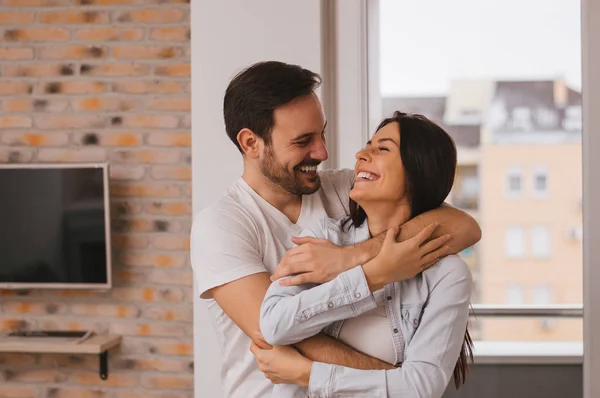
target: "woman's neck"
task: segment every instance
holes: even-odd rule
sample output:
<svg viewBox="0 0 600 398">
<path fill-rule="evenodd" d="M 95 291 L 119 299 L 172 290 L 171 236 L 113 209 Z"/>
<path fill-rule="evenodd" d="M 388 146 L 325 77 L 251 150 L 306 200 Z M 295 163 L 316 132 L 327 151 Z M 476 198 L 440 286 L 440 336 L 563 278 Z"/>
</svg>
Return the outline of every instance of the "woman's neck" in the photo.
<svg viewBox="0 0 600 398">
<path fill-rule="evenodd" d="M 411 209 L 409 204 L 403 201 L 402 203 L 382 202 L 364 203 L 360 205 L 367 215 L 369 230 L 371 236 L 375 236 L 393 227 L 403 224 L 409 220 L 411 215 Z"/>
</svg>

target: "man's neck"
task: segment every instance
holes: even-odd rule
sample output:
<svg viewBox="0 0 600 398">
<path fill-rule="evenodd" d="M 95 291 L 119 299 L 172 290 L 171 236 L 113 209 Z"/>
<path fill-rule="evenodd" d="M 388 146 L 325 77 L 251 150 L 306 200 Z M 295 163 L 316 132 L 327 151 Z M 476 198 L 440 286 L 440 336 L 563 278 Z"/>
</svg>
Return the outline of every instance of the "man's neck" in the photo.
<svg viewBox="0 0 600 398">
<path fill-rule="evenodd" d="M 245 170 L 242 176 L 244 180 L 254 191 L 275 208 L 287 216 L 292 223 L 296 223 L 300 215 L 302 204 L 302 196 L 292 194 L 271 181 L 261 174 Z"/>
<path fill-rule="evenodd" d="M 364 203 L 360 205 L 367 214 L 370 235 L 375 236 L 386 231 L 391 228 L 405 223 L 410 219 L 411 209 L 407 203 L 374 202 L 370 203 Z"/>
</svg>

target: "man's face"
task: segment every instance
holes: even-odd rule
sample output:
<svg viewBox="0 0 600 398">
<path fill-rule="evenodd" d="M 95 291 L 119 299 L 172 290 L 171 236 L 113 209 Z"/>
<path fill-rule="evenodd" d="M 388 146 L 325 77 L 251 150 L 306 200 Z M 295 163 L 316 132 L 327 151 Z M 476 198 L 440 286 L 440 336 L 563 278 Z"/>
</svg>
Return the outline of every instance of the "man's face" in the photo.
<svg viewBox="0 0 600 398">
<path fill-rule="evenodd" d="M 320 103 L 316 95 L 312 94 L 297 99 L 279 108 L 274 111 L 274 123 L 270 145 L 265 146 L 260 165 L 261 173 L 271 181 L 291 193 L 297 195 L 313 194 L 320 188 L 320 179 L 317 172 L 317 166 L 328 158 L 325 139 L 325 129 L 326 123 Z"/>
</svg>

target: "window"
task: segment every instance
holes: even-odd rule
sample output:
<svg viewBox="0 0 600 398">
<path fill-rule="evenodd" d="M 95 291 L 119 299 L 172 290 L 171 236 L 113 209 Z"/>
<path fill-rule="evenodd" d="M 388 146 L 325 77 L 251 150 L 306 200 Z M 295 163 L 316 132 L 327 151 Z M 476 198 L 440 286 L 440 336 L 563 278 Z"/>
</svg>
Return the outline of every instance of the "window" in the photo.
<svg viewBox="0 0 600 398">
<path fill-rule="evenodd" d="M 517 198 L 521 197 L 522 191 L 522 172 L 520 168 L 514 167 L 510 167 L 506 173 L 506 196 L 509 198 Z"/>
<path fill-rule="evenodd" d="M 518 226 L 512 226 L 507 229 L 505 233 L 505 253 L 507 257 L 512 258 L 519 258 L 525 256 L 524 232 L 522 227 Z"/>
<path fill-rule="evenodd" d="M 543 198 L 547 197 L 548 193 L 548 175 L 547 168 L 542 166 L 538 166 L 534 168 L 533 175 L 533 193 L 534 197 L 538 197 Z"/>
<path fill-rule="evenodd" d="M 524 303 L 524 288 L 520 285 L 509 285 L 506 292 L 506 303 L 510 305 L 518 305 Z"/>
<path fill-rule="evenodd" d="M 546 305 L 551 303 L 551 293 L 549 285 L 536 285 L 533 289 L 533 304 L 542 305 Z"/>
<path fill-rule="evenodd" d="M 532 253 L 533 257 L 538 258 L 546 258 L 550 257 L 551 251 L 551 237 L 550 230 L 545 226 L 534 226 L 532 229 Z"/>
</svg>

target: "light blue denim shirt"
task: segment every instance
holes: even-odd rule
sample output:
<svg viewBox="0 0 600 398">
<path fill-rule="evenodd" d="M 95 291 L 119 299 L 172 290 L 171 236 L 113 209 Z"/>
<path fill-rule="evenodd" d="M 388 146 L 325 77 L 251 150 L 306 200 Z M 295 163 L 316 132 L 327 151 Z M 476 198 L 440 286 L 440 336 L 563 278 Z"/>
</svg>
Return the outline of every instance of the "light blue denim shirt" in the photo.
<svg viewBox="0 0 600 398">
<path fill-rule="evenodd" d="M 442 396 L 449 382 L 460 352 L 466 331 L 472 286 L 472 278 L 469 268 L 459 256 L 453 255 L 442 259 L 436 264 L 412 279 L 385 285 L 385 307 L 393 342 L 397 368 L 390 370 L 361 370 L 318 362 L 313 363 L 308 390 L 294 385 L 276 385 L 271 396 L 279 398 L 295 397 L 361 397 L 438 398 Z M 267 342 L 276 345 L 293 344 L 323 331 L 334 338 L 338 337 L 345 319 L 357 316 L 377 306 L 360 265 L 339 275 L 331 281 L 320 285 L 310 284 L 286 287 L 275 281 L 270 286 L 261 307 L 260 328 Z M 342 228 L 339 220 L 324 219 L 320 231 L 305 231 L 304 235 L 327 239 L 341 246 L 353 245 L 369 238 L 367 222 L 358 228 Z"/>
</svg>

